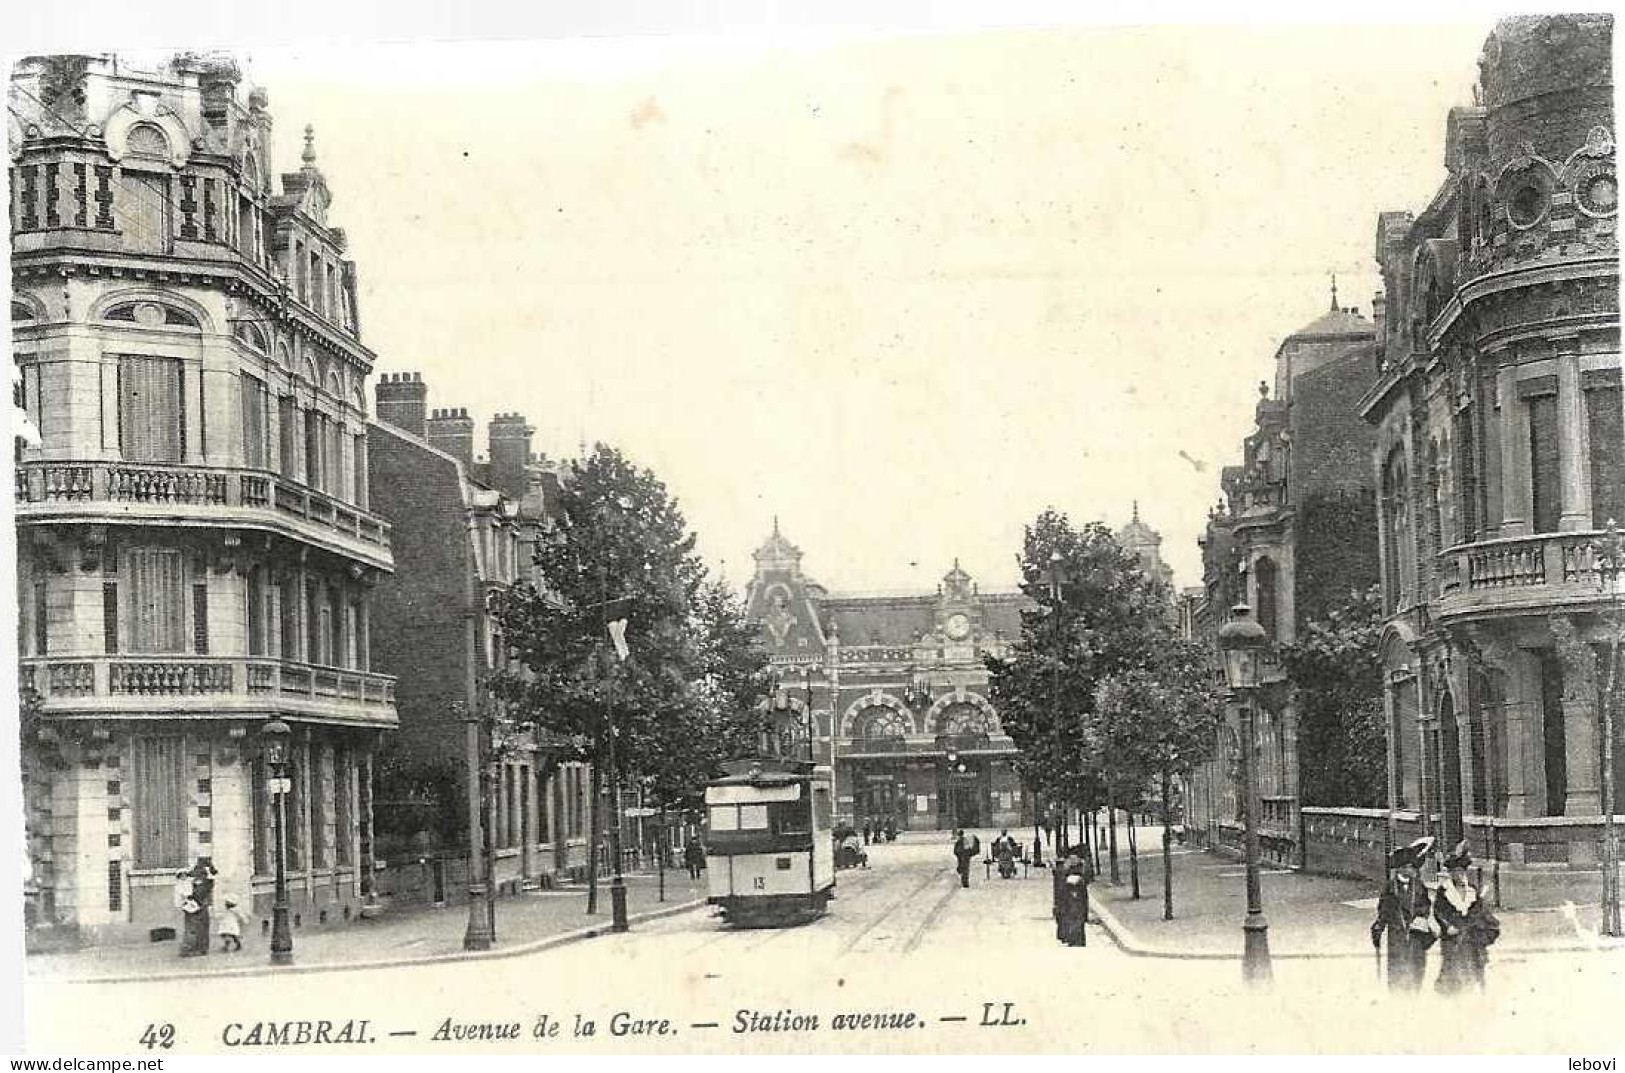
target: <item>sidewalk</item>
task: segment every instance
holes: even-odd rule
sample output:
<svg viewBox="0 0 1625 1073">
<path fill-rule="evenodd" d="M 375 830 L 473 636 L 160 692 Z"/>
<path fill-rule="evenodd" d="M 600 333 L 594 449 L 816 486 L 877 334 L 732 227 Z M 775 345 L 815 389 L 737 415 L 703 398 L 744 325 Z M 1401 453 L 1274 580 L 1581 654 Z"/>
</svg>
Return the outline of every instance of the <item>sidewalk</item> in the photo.
<svg viewBox="0 0 1625 1073">
<path fill-rule="evenodd" d="M 1141 899 L 1132 900 L 1126 838 L 1119 836 L 1120 885 L 1112 886 L 1105 852 L 1101 854 L 1102 874 L 1091 888 L 1093 910 L 1125 951 L 1138 955 L 1202 959 L 1240 957 L 1245 913 L 1245 871 L 1242 862 L 1195 849 L 1176 848 L 1172 857 L 1174 920 L 1164 921 L 1160 828 L 1139 828 Z M 1374 883 L 1282 870 L 1266 864 L 1261 870 L 1262 907 L 1269 926 L 1269 945 L 1273 957 L 1373 957 L 1368 930 L 1375 915 L 1378 888 Z M 1536 910 L 1495 910 L 1503 928 L 1495 953 L 1625 949 L 1625 942 L 1598 936 L 1599 907 L 1595 904 Z"/>
<path fill-rule="evenodd" d="M 297 929 L 294 933 L 294 969 L 356 967 L 515 954 L 530 948 L 591 937 L 611 926 L 608 879 L 599 881 L 598 913 L 586 915 L 587 890 L 584 884 L 496 899 L 496 942 L 490 952 L 466 955 L 461 946 L 469 915 L 466 902 L 438 909 L 415 906 L 368 921 L 357 919 L 347 924 Z M 27 957 L 27 974 L 34 980 L 89 980 L 228 975 L 291 970 L 268 965 L 268 938 L 256 929 L 244 935 L 243 951 L 229 954 L 218 953 L 218 938 L 209 956 L 180 959 L 176 942 L 90 947 L 76 951 L 35 954 Z M 705 879 L 691 881 L 683 869 L 665 872 L 665 902 L 658 899 L 658 877 L 652 873 L 625 876 L 629 918 L 636 920 L 702 907 L 706 896 Z"/>
</svg>

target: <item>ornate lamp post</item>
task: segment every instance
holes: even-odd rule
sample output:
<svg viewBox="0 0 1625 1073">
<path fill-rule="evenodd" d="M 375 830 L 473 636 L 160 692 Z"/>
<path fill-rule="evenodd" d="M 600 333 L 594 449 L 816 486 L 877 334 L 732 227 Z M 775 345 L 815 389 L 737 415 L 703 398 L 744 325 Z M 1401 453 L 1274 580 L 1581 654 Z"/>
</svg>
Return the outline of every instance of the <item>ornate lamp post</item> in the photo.
<svg viewBox="0 0 1625 1073">
<path fill-rule="evenodd" d="M 1597 558 L 1597 573 L 1609 610 L 1609 668 L 1601 704 L 1602 757 L 1603 761 L 1601 796 L 1604 830 L 1602 865 L 1602 933 L 1614 937 L 1622 936 L 1621 921 L 1618 837 L 1614 814 L 1616 810 L 1614 709 L 1619 688 L 1621 642 L 1625 637 L 1625 611 L 1621 610 L 1622 580 L 1625 576 L 1625 538 L 1614 519 L 1610 518 L 1602 542 L 1601 553 Z"/>
<path fill-rule="evenodd" d="M 293 961 L 293 943 L 290 925 L 286 878 L 285 802 L 290 785 L 288 774 L 290 727 L 280 720 L 272 720 L 264 725 L 261 731 L 265 759 L 269 768 L 268 784 L 273 800 L 274 848 L 274 893 L 270 942 L 270 963 L 274 965 L 291 965 Z"/>
<path fill-rule="evenodd" d="M 1260 850 L 1257 825 L 1260 806 L 1255 759 L 1254 707 L 1259 681 L 1260 654 L 1267 640 L 1265 630 L 1251 617 L 1248 605 L 1240 604 L 1233 609 L 1231 618 L 1218 632 L 1218 642 L 1223 658 L 1227 682 L 1236 701 L 1241 725 L 1240 748 L 1244 793 L 1245 866 L 1247 910 L 1244 925 L 1244 978 L 1253 983 L 1264 983 L 1271 977 L 1267 922 L 1262 911 L 1259 871 Z"/>
<path fill-rule="evenodd" d="M 465 727 L 465 762 L 467 768 L 469 807 L 469 915 L 463 943 L 465 951 L 489 950 L 494 942 L 494 913 L 493 892 L 487 879 L 490 862 L 487 768 L 480 712 L 477 707 L 458 705 Z"/>
</svg>

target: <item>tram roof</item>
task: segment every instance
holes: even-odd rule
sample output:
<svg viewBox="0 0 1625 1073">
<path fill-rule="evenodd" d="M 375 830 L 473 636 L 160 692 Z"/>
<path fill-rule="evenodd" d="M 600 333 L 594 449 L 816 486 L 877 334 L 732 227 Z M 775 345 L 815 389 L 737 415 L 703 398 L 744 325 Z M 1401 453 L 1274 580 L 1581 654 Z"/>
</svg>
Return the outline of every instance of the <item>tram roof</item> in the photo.
<svg viewBox="0 0 1625 1073">
<path fill-rule="evenodd" d="M 711 785 L 781 785 L 801 781 L 809 777 L 816 769 L 813 762 L 776 758 L 753 758 L 723 762 L 724 777 L 713 780 Z"/>
</svg>

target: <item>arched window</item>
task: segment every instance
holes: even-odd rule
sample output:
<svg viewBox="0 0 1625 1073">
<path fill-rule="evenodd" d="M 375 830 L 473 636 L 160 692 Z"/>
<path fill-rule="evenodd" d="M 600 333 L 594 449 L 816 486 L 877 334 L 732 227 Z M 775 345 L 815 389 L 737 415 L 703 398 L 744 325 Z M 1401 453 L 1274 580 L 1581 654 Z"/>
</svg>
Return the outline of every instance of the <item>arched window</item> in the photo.
<svg viewBox="0 0 1625 1073">
<path fill-rule="evenodd" d="M 902 737 L 912 732 L 912 728 L 904 715 L 893 708 L 876 705 L 868 708 L 860 713 L 856 722 L 859 737 L 869 739 Z"/>
<path fill-rule="evenodd" d="M 995 731 L 994 722 L 985 710 L 979 706 L 968 702 L 960 702 L 948 706 L 942 713 L 939 719 L 941 733 L 952 735 L 989 735 Z"/>
<path fill-rule="evenodd" d="M 1383 469 L 1382 484 L 1382 513 L 1384 532 L 1384 585 L 1387 608 L 1391 612 L 1400 606 L 1405 589 L 1402 567 L 1405 543 L 1409 538 L 1407 477 L 1402 447 L 1394 447 Z"/>
</svg>

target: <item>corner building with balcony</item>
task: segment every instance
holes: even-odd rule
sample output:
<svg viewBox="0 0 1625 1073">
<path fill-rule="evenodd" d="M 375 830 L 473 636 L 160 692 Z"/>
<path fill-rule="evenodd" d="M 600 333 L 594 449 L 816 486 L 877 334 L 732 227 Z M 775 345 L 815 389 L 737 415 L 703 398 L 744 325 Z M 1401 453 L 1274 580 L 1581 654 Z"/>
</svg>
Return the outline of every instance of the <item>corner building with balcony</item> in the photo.
<svg viewBox="0 0 1625 1073">
<path fill-rule="evenodd" d="M 245 88 L 230 58 L 182 56 L 159 68 L 137 68 L 114 56 L 56 56 L 21 60 L 9 85 L 14 358 L 39 444 L 22 448 L 16 474 L 20 672 L 27 705 L 23 750 L 31 937 L 118 940 L 179 923 L 171 901 L 175 872 L 208 858 L 219 872 L 216 892 L 268 917 L 274 868 L 273 805 L 259 748 L 261 726 L 277 718 L 293 727 L 286 840 L 293 917 L 302 928 L 347 920 L 370 893 L 371 764 L 382 734 L 397 725 L 393 679 L 369 671 L 370 588 L 393 569 L 387 524 L 367 507 L 365 383 L 375 358 L 360 340 L 354 267 L 328 214 L 331 198 L 306 127 L 302 169 L 275 179 L 266 94 Z"/>
<path fill-rule="evenodd" d="M 1388 618 L 1383 643 L 1390 774 L 1389 828 L 1400 840 L 1425 831 L 1448 843 L 1467 836 L 1501 905 L 1522 906 L 1585 898 L 1599 887 L 1601 744 L 1599 718 L 1605 602 L 1596 566 L 1599 532 L 1611 518 L 1625 524 L 1625 438 L 1620 379 L 1616 168 L 1609 15 L 1545 15 L 1504 19 L 1487 39 L 1481 56 L 1478 106 L 1453 108 L 1444 129 L 1446 178 L 1426 209 L 1380 215 L 1375 246 L 1390 304 L 1377 382 L 1361 405 L 1377 436 L 1372 460 L 1379 489 L 1383 581 Z"/>
</svg>

